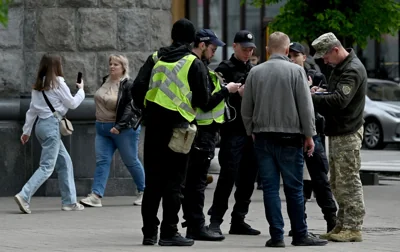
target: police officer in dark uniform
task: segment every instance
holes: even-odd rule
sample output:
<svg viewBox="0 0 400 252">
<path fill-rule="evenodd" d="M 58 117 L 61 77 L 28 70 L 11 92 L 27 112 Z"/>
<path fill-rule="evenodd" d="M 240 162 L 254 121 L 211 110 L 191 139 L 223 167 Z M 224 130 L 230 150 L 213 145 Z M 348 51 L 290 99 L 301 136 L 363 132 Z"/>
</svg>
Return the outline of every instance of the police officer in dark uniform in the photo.
<svg viewBox="0 0 400 252">
<path fill-rule="evenodd" d="M 216 144 L 216 137 L 221 125 L 224 121 L 224 108 L 225 100 L 230 94 L 238 91 L 240 84 L 232 83 L 223 86 L 213 70 L 209 70 L 208 79 L 208 87 L 210 98 L 208 104 L 197 109 L 196 121 L 197 127 L 197 135 L 194 141 L 190 154 L 189 165 L 187 173 L 185 187 L 183 191 L 183 199 L 182 203 L 183 217 L 186 221 L 181 225 L 187 228 L 186 237 L 196 240 L 213 241 L 220 241 L 225 238 L 223 235 L 212 231 L 205 224 L 205 217 L 203 213 L 204 203 L 205 198 L 204 193 L 207 183 L 207 173 L 214 155 Z M 192 51 L 196 56 L 202 59 L 207 67 L 218 47 L 225 45 L 215 34 L 211 29 L 202 29 L 196 32 L 196 37 Z"/>
<path fill-rule="evenodd" d="M 230 94 L 228 101 L 227 99 L 226 122 L 222 125 L 221 132 L 221 144 L 219 153 L 220 173 L 214 194 L 213 203 L 208 213 L 211 215 L 209 228 L 214 231 L 223 234 L 220 228 L 224 215 L 228 208 L 228 201 L 234 185 L 236 182 L 235 203 L 231 216 L 231 223 L 230 234 L 253 235 L 259 235 L 260 231 L 251 228 L 244 220 L 249 209 L 250 199 L 254 190 L 255 181 L 258 170 L 255 160 L 252 139 L 246 134 L 241 115 L 241 97 L 245 88 L 244 84 L 247 76 L 252 66 L 249 60 L 255 47 L 254 38 L 250 31 L 242 30 L 235 34 L 233 46 L 234 52 L 231 58 L 220 63 L 215 72 L 220 73 L 226 82 L 239 82 L 243 84 L 238 93 Z"/>
<path fill-rule="evenodd" d="M 327 232 L 331 231 L 336 226 L 336 217 L 337 207 L 333 197 L 328 177 L 329 167 L 323 143 L 321 137 L 326 137 L 323 135 L 324 131 L 324 119 L 319 113 L 315 112 L 317 135 L 313 137 L 313 138 L 315 144 L 313 156 L 309 156 L 305 155 L 305 160 L 307 168 L 311 178 L 311 188 L 315 193 L 317 203 L 321 209 L 322 212 L 327 223 Z M 290 44 L 289 58 L 295 63 L 303 67 L 306 59 L 305 48 L 300 43 L 294 42 Z M 305 70 L 307 71 L 307 75 L 309 79 L 310 89 L 314 86 L 325 88 L 327 84 L 325 76 L 321 73 L 314 70 Z M 307 192 L 307 185 L 303 187 Z M 304 204 L 307 203 L 305 199 Z"/>
</svg>

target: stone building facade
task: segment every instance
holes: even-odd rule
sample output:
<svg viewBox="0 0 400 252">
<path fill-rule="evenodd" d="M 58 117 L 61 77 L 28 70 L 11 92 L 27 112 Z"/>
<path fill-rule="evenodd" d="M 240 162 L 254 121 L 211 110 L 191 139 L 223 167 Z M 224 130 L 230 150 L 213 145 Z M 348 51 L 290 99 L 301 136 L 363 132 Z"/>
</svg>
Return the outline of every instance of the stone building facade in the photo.
<svg viewBox="0 0 400 252">
<path fill-rule="evenodd" d="M 147 57 L 155 50 L 170 43 L 170 32 L 172 24 L 171 0 L 15 0 L 9 10 L 8 28 L 0 27 L 0 137 L 1 141 L 0 162 L 0 196 L 8 196 L 16 194 L 37 168 L 40 155 L 40 147 L 33 133 L 27 146 L 22 146 L 19 141 L 26 111 L 29 105 L 31 89 L 41 56 L 46 52 L 53 52 L 61 55 L 65 78 L 72 92 L 76 92 L 75 84 L 77 73 L 82 71 L 87 97 L 83 104 L 76 110 L 68 112 L 68 116 L 74 123 L 75 131 L 73 135 L 62 139 L 73 159 L 78 195 L 89 193 L 95 166 L 94 143 L 95 130 L 94 125 L 94 111 L 93 94 L 100 85 L 102 77 L 108 73 L 108 56 L 112 53 L 124 53 L 130 61 L 130 75 L 134 78 Z M 132 179 L 117 154 L 113 163 L 106 195 L 131 195 L 135 193 Z M 39 190 L 38 195 L 58 195 L 56 171 L 50 180 Z"/>
</svg>

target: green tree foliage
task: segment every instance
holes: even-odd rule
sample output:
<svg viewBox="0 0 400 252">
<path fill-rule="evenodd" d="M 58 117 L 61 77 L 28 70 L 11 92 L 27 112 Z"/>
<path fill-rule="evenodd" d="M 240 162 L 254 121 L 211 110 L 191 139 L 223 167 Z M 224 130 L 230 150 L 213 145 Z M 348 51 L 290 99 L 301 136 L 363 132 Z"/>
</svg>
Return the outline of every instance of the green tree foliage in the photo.
<svg viewBox="0 0 400 252">
<path fill-rule="evenodd" d="M 287 33 L 294 41 L 304 41 L 311 42 L 320 35 L 327 32 L 334 32 L 346 46 L 355 43 L 361 47 L 365 47 L 369 38 L 380 41 L 382 34 L 394 34 L 398 32 L 400 28 L 400 0 L 288 0 L 286 4 L 282 7 L 278 16 L 276 16 L 270 26 L 272 30 L 278 30 Z M 248 3 L 259 8 L 264 3 L 268 9 L 268 4 L 281 2 L 283 0 L 241 0 L 242 5 Z"/>
<path fill-rule="evenodd" d="M 0 0 L 0 24 L 7 26 L 8 16 L 8 10 L 10 3 L 11 5 L 12 0 Z"/>
</svg>

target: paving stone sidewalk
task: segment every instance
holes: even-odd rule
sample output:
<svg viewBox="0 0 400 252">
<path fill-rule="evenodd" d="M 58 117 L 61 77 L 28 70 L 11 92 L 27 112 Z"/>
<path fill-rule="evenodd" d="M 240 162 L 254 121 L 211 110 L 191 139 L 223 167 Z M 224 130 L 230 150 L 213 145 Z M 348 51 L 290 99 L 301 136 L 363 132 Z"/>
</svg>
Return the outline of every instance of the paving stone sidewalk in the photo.
<svg viewBox="0 0 400 252">
<path fill-rule="evenodd" d="M 132 206 L 134 197 L 106 197 L 103 201 L 104 208 L 87 208 L 82 212 L 64 212 L 60 210 L 60 199 L 56 197 L 35 197 L 31 204 L 32 214 L 28 215 L 21 214 L 12 197 L 0 198 L 0 252 L 28 251 L 53 252 L 70 251 L 75 252 L 132 251 L 203 251 L 212 249 L 214 252 L 225 251 L 233 252 L 238 251 L 262 251 L 275 249 L 264 247 L 266 240 L 269 239 L 268 226 L 265 217 L 261 191 L 255 190 L 247 220 L 254 228 L 261 230 L 262 234 L 254 237 L 227 235 L 229 229 L 230 213 L 226 214 L 222 229 L 226 236 L 225 242 L 203 242 L 197 241 L 193 247 L 164 247 L 158 246 L 145 247 L 141 245 L 142 236 L 140 230 L 142 223 L 140 211 L 140 207 Z M 365 219 L 364 241 L 360 243 L 330 243 L 324 247 L 295 247 L 290 244 L 291 238 L 285 237 L 286 250 L 302 252 L 309 251 L 340 252 L 400 251 L 400 181 L 382 181 L 382 185 L 364 187 L 367 215 Z M 315 200 L 308 203 L 307 209 L 309 230 L 317 234 L 322 233 L 325 228 L 325 224 Z M 206 213 L 211 203 L 215 186 L 215 182 L 206 189 Z M 282 206 L 284 210 L 285 224 L 289 224 L 286 212 L 286 205 L 284 197 L 282 197 Z M 233 206 L 233 196 L 230 200 L 230 211 Z M 181 229 L 181 233 L 185 234 L 185 230 Z"/>
</svg>

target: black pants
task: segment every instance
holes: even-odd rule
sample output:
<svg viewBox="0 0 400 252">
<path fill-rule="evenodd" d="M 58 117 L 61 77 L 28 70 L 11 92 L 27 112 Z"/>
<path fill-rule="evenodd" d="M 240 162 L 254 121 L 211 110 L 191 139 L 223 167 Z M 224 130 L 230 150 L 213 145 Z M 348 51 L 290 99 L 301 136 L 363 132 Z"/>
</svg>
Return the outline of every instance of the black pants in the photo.
<svg viewBox="0 0 400 252">
<path fill-rule="evenodd" d="M 163 217 L 161 225 L 160 234 L 161 238 L 168 238 L 174 236 L 178 231 L 177 226 L 179 219 L 178 214 L 180 210 L 182 195 L 181 190 L 183 189 L 188 163 L 189 155 L 173 152 L 168 146 L 172 133 L 172 128 L 164 127 L 161 125 L 147 124 L 146 129 L 144 145 L 144 164 L 146 180 L 146 185 L 143 197 L 142 208 L 143 227 L 142 229 L 144 236 L 152 236 L 157 234 L 160 222 L 157 217 L 158 209 L 162 198 Z"/>
<path fill-rule="evenodd" d="M 186 221 L 183 226 L 185 227 L 187 226 L 196 229 L 202 228 L 205 224 L 205 217 L 203 212 L 205 197 L 205 191 L 207 184 L 207 175 L 210 165 L 211 161 L 214 156 L 214 151 L 209 151 L 201 150 L 193 147 L 190 153 L 189 165 L 187 173 L 185 187 L 183 191 L 184 198 L 182 202 L 183 217 Z"/>
<path fill-rule="evenodd" d="M 305 159 L 306 163 L 311 179 L 312 189 L 315 193 L 316 200 L 324 216 L 324 218 L 328 223 L 328 225 L 332 224 L 336 218 L 337 207 L 333 197 L 330 185 L 328 178 L 329 167 L 327 159 L 323 145 L 319 136 L 314 136 L 315 149 L 314 150 L 313 156 L 309 157 L 305 154 Z"/>
<path fill-rule="evenodd" d="M 214 195 L 212 207 L 210 208 L 209 213 L 211 216 L 210 221 L 216 223 L 222 223 L 224 215 L 228 208 L 228 201 L 235 182 L 237 187 L 234 195 L 235 199 L 235 204 L 231 215 L 232 219 L 232 222 L 242 222 L 248 212 L 249 208 L 250 200 L 254 190 L 254 185 L 258 170 L 255 158 L 252 138 L 248 136 L 239 136 L 223 135 L 221 139 L 221 144 L 219 153 L 220 173 Z"/>
<path fill-rule="evenodd" d="M 303 192 L 305 201 L 311 199 L 313 190 L 312 181 L 310 180 L 303 180 Z"/>
</svg>

